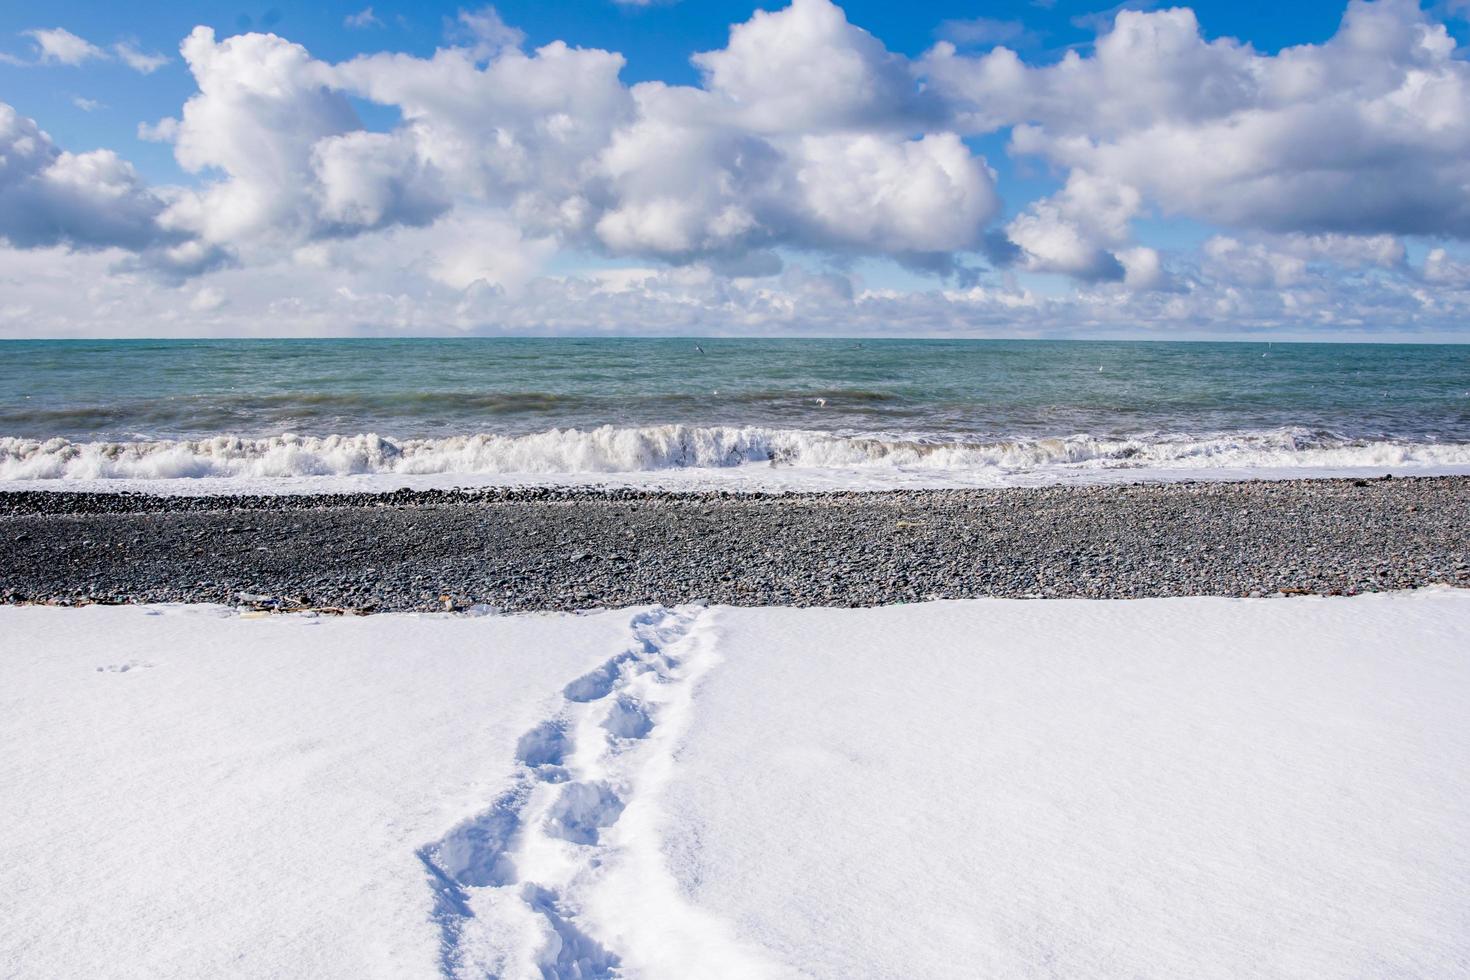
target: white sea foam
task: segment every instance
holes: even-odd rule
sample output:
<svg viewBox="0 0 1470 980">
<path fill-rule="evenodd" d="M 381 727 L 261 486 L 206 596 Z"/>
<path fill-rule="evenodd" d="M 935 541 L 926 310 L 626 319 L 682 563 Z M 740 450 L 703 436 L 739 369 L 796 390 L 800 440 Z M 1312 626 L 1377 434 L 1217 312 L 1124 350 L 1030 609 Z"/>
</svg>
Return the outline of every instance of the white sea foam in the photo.
<svg viewBox="0 0 1470 980">
<path fill-rule="evenodd" d="M 558 429 L 520 436 L 482 434 L 441 438 L 395 440 L 372 434 L 321 437 L 290 435 L 262 438 L 223 436 L 197 440 L 109 442 L 0 438 L 0 481 L 56 485 L 102 482 L 221 481 L 258 485 L 309 478 L 353 478 L 354 484 L 422 483 L 425 477 L 464 477 L 469 482 L 647 482 L 667 475 L 684 484 L 703 482 L 783 485 L 957 485 L 1029 483 L 1077 479 L 1131 479 L 1143 476 L 1328 472 L 1380 469 L 1450 471 L 1470 469 L 1470 444 L 1357 440 L 1299 428 L 1212 434 L 1158 433 L 1108 438 L 1089 435 L 992 441 L 922 439 L 755 427 L 699 427 L 672 425 L 635 428 Z"/>
</svg>

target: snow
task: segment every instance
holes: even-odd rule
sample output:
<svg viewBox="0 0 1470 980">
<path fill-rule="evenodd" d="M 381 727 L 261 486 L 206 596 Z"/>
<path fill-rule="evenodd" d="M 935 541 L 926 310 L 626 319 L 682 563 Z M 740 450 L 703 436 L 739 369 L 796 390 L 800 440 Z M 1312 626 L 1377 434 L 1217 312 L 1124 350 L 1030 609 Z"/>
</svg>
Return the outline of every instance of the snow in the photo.
<svg viewBox="0 0 1470 980">
<path fill-rule="evenodd" d="M 621 642 L 626 616 L 494 618 L 390 616 L 346 619 L 244 618 L 210 607 L 52 609 L 0 607 L 0 801 L 0 977 L 430 976 L 438 970 L 438 930 L 429 915 L 431 896 L 416 849 L 495 794 L 514 768 L 509 746 L 544 713 L 565 678 L 599 663 Z"/>
<path fill-rule="evenodd" d="M 820 977 L 1008 976 L 1299 977 L 1464 976 L 1470 967 L 1470 675 L 1470 593 L 1429 593 L 1323 600 L 973 601 L 853 611 L 718 611 L 716 624 L 727 660 L 702 688 L 665 807 L 671 815 L 667 847 L 694 902 L 734 924 L 741 938 Z"/>
<path fill-rule="evenodd" d="M 243 617 L 218 607 L 0 608 L 0 802 L 0 976 L 139 976 L 872 977 L 955 976 L 1450 976 L 1470 969 L 1470 592 L 1431 591 L 1334 599 L 1079 601 L 970 600 L 864 610 L 656 608 L 575 616 Z"/>
</svg>

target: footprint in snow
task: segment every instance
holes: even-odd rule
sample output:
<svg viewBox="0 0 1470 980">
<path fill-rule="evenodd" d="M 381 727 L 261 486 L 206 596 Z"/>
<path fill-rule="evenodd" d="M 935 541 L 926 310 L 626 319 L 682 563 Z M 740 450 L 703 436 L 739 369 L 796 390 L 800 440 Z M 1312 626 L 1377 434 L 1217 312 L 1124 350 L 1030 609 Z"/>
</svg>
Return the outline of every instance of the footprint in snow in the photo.
<svg viewBox="0 0 1470 980">
<path fill-rule="evenodd" d="M 131 670 L 153 668 L 154 664 L 150 662 L 138 661 L 135 660 L 120 664 L 101 665 L 96 667 L 96 672 L 111 673 L 125 673 Z"/>
</svg>

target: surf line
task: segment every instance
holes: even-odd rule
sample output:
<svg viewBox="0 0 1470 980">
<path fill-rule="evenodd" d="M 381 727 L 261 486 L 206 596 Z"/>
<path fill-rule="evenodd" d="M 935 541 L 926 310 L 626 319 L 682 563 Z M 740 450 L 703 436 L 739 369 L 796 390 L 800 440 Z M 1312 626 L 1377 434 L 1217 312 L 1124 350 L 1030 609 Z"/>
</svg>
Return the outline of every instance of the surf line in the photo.
<svg viewBox="0 0 1470 980">
<path fill-rule="evenodd" d="M 738 941 L 727 923 L 690 903 L 669 868 L 661 846 L 660 790 L 672 779 L 677 746 L 688 726 L 698 680 L 719 662 L 705 608 L 691 605 L 672 608 L 655 606 L 633 615 L 627 648 L 565 686 L 558 711 L 523 734 L 517 743 L 515 779 L 489 806 L 417 851 L 434 893 L 434 917 L 440 929 L 440 966 L 444 976 L 599 978 L 620 976 L 785 977 L 792 972 Z"/>
</svg>

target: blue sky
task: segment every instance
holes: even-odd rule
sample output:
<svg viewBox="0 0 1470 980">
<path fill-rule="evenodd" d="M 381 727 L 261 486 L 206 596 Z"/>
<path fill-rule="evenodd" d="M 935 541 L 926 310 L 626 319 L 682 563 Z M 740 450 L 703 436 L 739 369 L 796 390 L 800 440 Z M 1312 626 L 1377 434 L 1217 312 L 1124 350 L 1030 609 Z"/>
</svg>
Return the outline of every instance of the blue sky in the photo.
<svg viewBox="0 0 1470 980">
<path fill-rule="evenodd" d="M 46 5 L 44 15 L 34 6 L 15 4 L 0 8 L 0 50 L 27 59 L 35 47 L 22 31 L 59 25 L 98 44 L 132 39 L 145 51 L 174 55 L 167 65 L 146 76 L 117 63 L 89 63 L 77 70 L 42 72 L 0 62 L 0 94 L 20 111 L 44 121 L 48 131 L 66 146 L 127 146 L 132 162 L 154 181 L 182 179 L 168 147 L 136 140 L 136 122 L 169 114 L 194 92 L 193 78 L 176 55 L 179 40 L 198 24 L 211 25 L 222 35 L 253 30 L 276 32 L 306 46 L 318 57 L 334 60 L 385 50 L 430 54 L 444 40 L 445 28 L 466 5 L 453 3 L 372 3 L 376 23 L 359 29 L 346 26 L 347 19 L 369 7 L 358 3 L 313 5 L 213 3 L 119 5 L 71 0 Z M 731 24 L 746 21 L 756 9 L 780 10 L 782 3 L 753 4 L 706 0 L 631 5 L 599 0 L 572 3 L 516 0 L 495 4 L 504 19 L 524 31 L 531 47 L 560 39 L 579 46 L 609 48 L 627 56 L 624 80 L 697 84 L 699 74 L 689 60 L 694 53 L 722 47 Z M 842 5 L 850 20 L 880 37 L 893 51 L 917 57 L 945 35 L 946 24 L 980 17 L 1013 26 L 1020 34 L 1006 39 L 1038 61 L 1054 60 L 1071 47 L 1086 48 L 1096 37 L 1094 25 L 1110 15 L 1112 6 L 1059 1 L 1055 4 L 947 2 L 915 4 L 855 2 Z M 1193 4 L 1208 35 L 1241 37 L 1262 51 L 1329 38 L 1343 14 L 1338 3 L 1211 3 Z M 77 107 L 77 98 L 104 103 L 90 112 Z M 1463 34 L 1464 23 L 1450 21 L 1457 34 Z M 1003 155 L 988 158 L 1003 166 Z M 982 141 L 1000 147 L 1004 140 Z"/>
<path fill-rule="evenodd" d="M 1469 202 L 1470 98 L 1461 7 L 1383 0 L 1370 3 L 1131 5 L 922 3 L 509 2 L 487 7 L 450 4 L 54 4 L 0 10 L 0 153 L 26 162 L 0 171 L 0 276 L 14 287 L 0 309 L 0 336 L 87 333 L 687 332 L 1155 336 L 1463 337 L 1470 318 Z"/>
</svg>

